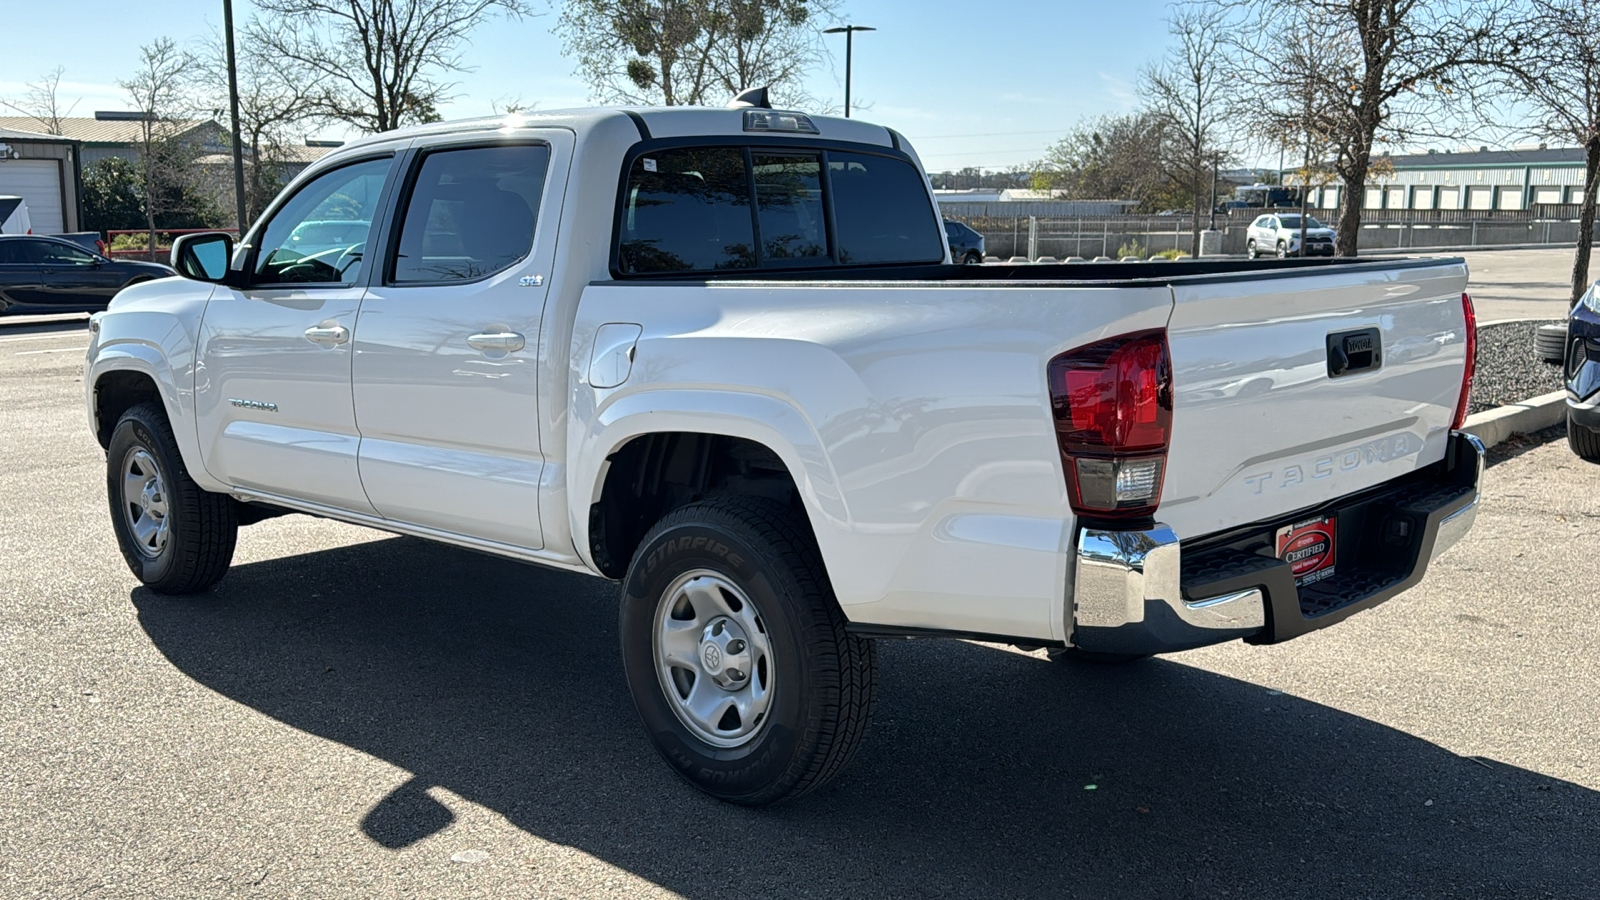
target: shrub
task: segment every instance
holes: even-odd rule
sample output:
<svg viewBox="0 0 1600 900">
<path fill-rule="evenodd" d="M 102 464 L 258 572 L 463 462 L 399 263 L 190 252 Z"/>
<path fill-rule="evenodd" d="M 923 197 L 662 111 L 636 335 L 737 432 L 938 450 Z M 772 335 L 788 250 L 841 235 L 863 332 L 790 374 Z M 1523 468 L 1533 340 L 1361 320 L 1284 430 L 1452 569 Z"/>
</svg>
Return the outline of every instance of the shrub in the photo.
<svg viewBox="0 0 1600 900">
<path fill-rule="evenodd" d="M 1143 258 L 1145 255 L 1145 251 L 1142 245 L 1135 238 L 1122 244 L 1118 249 L 1116 256 L 1119 259 L 1130 256 Z"/>
</svg>

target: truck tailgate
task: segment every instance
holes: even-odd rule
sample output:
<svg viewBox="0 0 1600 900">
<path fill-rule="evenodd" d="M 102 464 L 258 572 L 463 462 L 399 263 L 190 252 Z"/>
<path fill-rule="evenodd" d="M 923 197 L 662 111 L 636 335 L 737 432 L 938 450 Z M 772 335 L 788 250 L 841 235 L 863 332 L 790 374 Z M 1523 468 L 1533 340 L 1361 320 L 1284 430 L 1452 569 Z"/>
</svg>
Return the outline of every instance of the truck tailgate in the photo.
<svg viewBox="0 0 1600 900">
<path fill-rule="evenodd" d="M 1466 329 L 1462 298 L 1468 275 L 1463 260 L 1443 259 L 1342 266 L 1326 274 L 1301 271 L 1204 278 L 1174 283 L 1174 307 L 1168 331 L 1173 367 L 1174 408 L 1169 454 L 1158 518 L 1184 539 L 1284 516 L 1381 483 L 1442 459 L 1460 391 L 1465 363 Z M 1335 377 L 1331 348 L 1349 349 L 1350 370 Z M 1373 343 L 1378 358 L 1367 368 L 1359 351 Z"/>
</svg>

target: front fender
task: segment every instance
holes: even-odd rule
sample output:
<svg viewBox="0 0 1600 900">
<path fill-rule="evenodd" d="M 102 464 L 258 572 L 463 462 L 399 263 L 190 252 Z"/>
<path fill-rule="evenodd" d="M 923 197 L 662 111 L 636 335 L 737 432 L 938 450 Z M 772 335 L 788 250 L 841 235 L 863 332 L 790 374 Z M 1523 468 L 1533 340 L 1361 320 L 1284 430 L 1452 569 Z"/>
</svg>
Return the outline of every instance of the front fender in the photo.
<svg viewBox="0 0 1600 900">
<path fill-rule="evenodd" d="M 143 374 L 155 384 L 189 475 L 202 489 L 224 493 L 229 488 L 206 472 L 194 424 L 194 333 L 199 314 L 178 315 L 166 310 L 129 309 L 112 311 L 97 319 L 98 329 L 89 348 L 85 368 L 86 409 L 91 433 L 96 429 L 96 385 L 108 373 L 125 371 Z"/>
<path fill-rule="evenodd" d="M 600 499 L 610 456 L 632 440 L 652 433 L 683 432 L 721 435 L 760 443 L 777 454 L 792 475 L 825 559 L 829 557 L 829 547 L 847 536 L 850 518 L 835 474 L 815 429 L 802 412 L 782 399 L 759 393 L 685 388 L 641 389 L 615 395 L 611 403 L 603 400 L 589 422 L 569 428 L 568 459 L 575 461 L 572 483 L 580 487 L 569 495 L 568 516 L 577 551 L 589 566 L 595 567 L 590 553 L 589 508 Z"/>
</svg>

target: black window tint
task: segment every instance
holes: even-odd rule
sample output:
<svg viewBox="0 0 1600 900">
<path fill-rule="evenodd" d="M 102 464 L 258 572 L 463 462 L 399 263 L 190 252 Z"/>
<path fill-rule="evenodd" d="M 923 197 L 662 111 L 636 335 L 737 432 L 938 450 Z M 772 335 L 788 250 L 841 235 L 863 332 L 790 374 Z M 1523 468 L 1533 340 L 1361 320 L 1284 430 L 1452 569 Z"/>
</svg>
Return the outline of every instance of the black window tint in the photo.
<svg viewBox="0 0 1600 900">
<path fill-rule="evenodd" d="M 639 273 L 752 268 L 756 263 L 748 178 L 741 148 L 695 148 L 652 152 L 636 158 L 630 170 L 620 235 L 619 266 L 624 273 Z"/>
<path fill-rule="evenodd" d="M 828 153 L 840 261 L 845 264 L 935 262 L 943 258 L 943 246 L 938 240 L 938 226 L 927 190 L 919 173 L 910 163 L 894 158 L 844 152 Z"/>
<path fill-rule="evenodd" d="M 531 248 L 550 150 L 541 144 L 444 150 L 431 153 L 423 160 L 405 211 L 392 278 L 394 283 L 467 281 L 505 270 L 526 255 Z"/>
<path fill-rule="evenodd" d="M 779 266 L 831 262 L 828 252 L 820 173 L 820 156 L 772 156 L 756 154 L 752 158 L 756 192 L 762 265 Z"/>
<path fill-rule="evenodd" d="M 258 284 L 295 283 L 337 284 L 354 282 L 359 275 L 371 225 L 392 160 L 386 158 L 357 163 L 324 173 L 307 184 L 278 210 L 261 234 L 254 281 Z"/>
<path fill-rule="evenodd" d="M 37 263 L 42 255 L 37 252 L 37 245 L 43 242 L 27 240 L 0 240 L 0 264 L 20 265 Z"/>
</svg>

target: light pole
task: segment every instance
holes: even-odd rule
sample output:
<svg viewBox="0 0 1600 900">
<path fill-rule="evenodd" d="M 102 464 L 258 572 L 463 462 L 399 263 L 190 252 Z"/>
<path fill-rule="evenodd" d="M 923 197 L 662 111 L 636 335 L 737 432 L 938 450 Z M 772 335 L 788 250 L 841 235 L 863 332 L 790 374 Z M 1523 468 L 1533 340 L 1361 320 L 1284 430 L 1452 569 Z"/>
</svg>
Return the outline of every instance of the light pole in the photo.
<svg viewBox="0 0 1600 900">
<path fill-rule="evenodd" d="M 234 182 L 239 237 L 242 238 L 247 226 L 241 139 L 239 119 L 239 102 L 232 8 L 232 0 L 223 0 L 226 47 L 226 62 L 228 71 Z"/>
<path fill-rule="evenodd" d="M 874 27 L 850 25 L 825 29 L 825 34 L 845 33 L 847 43 L 844 116 L 850 118 L 851 102 L 851 78 L 853 33 L 859 31 L 875 31 Z"/>
</svg>

